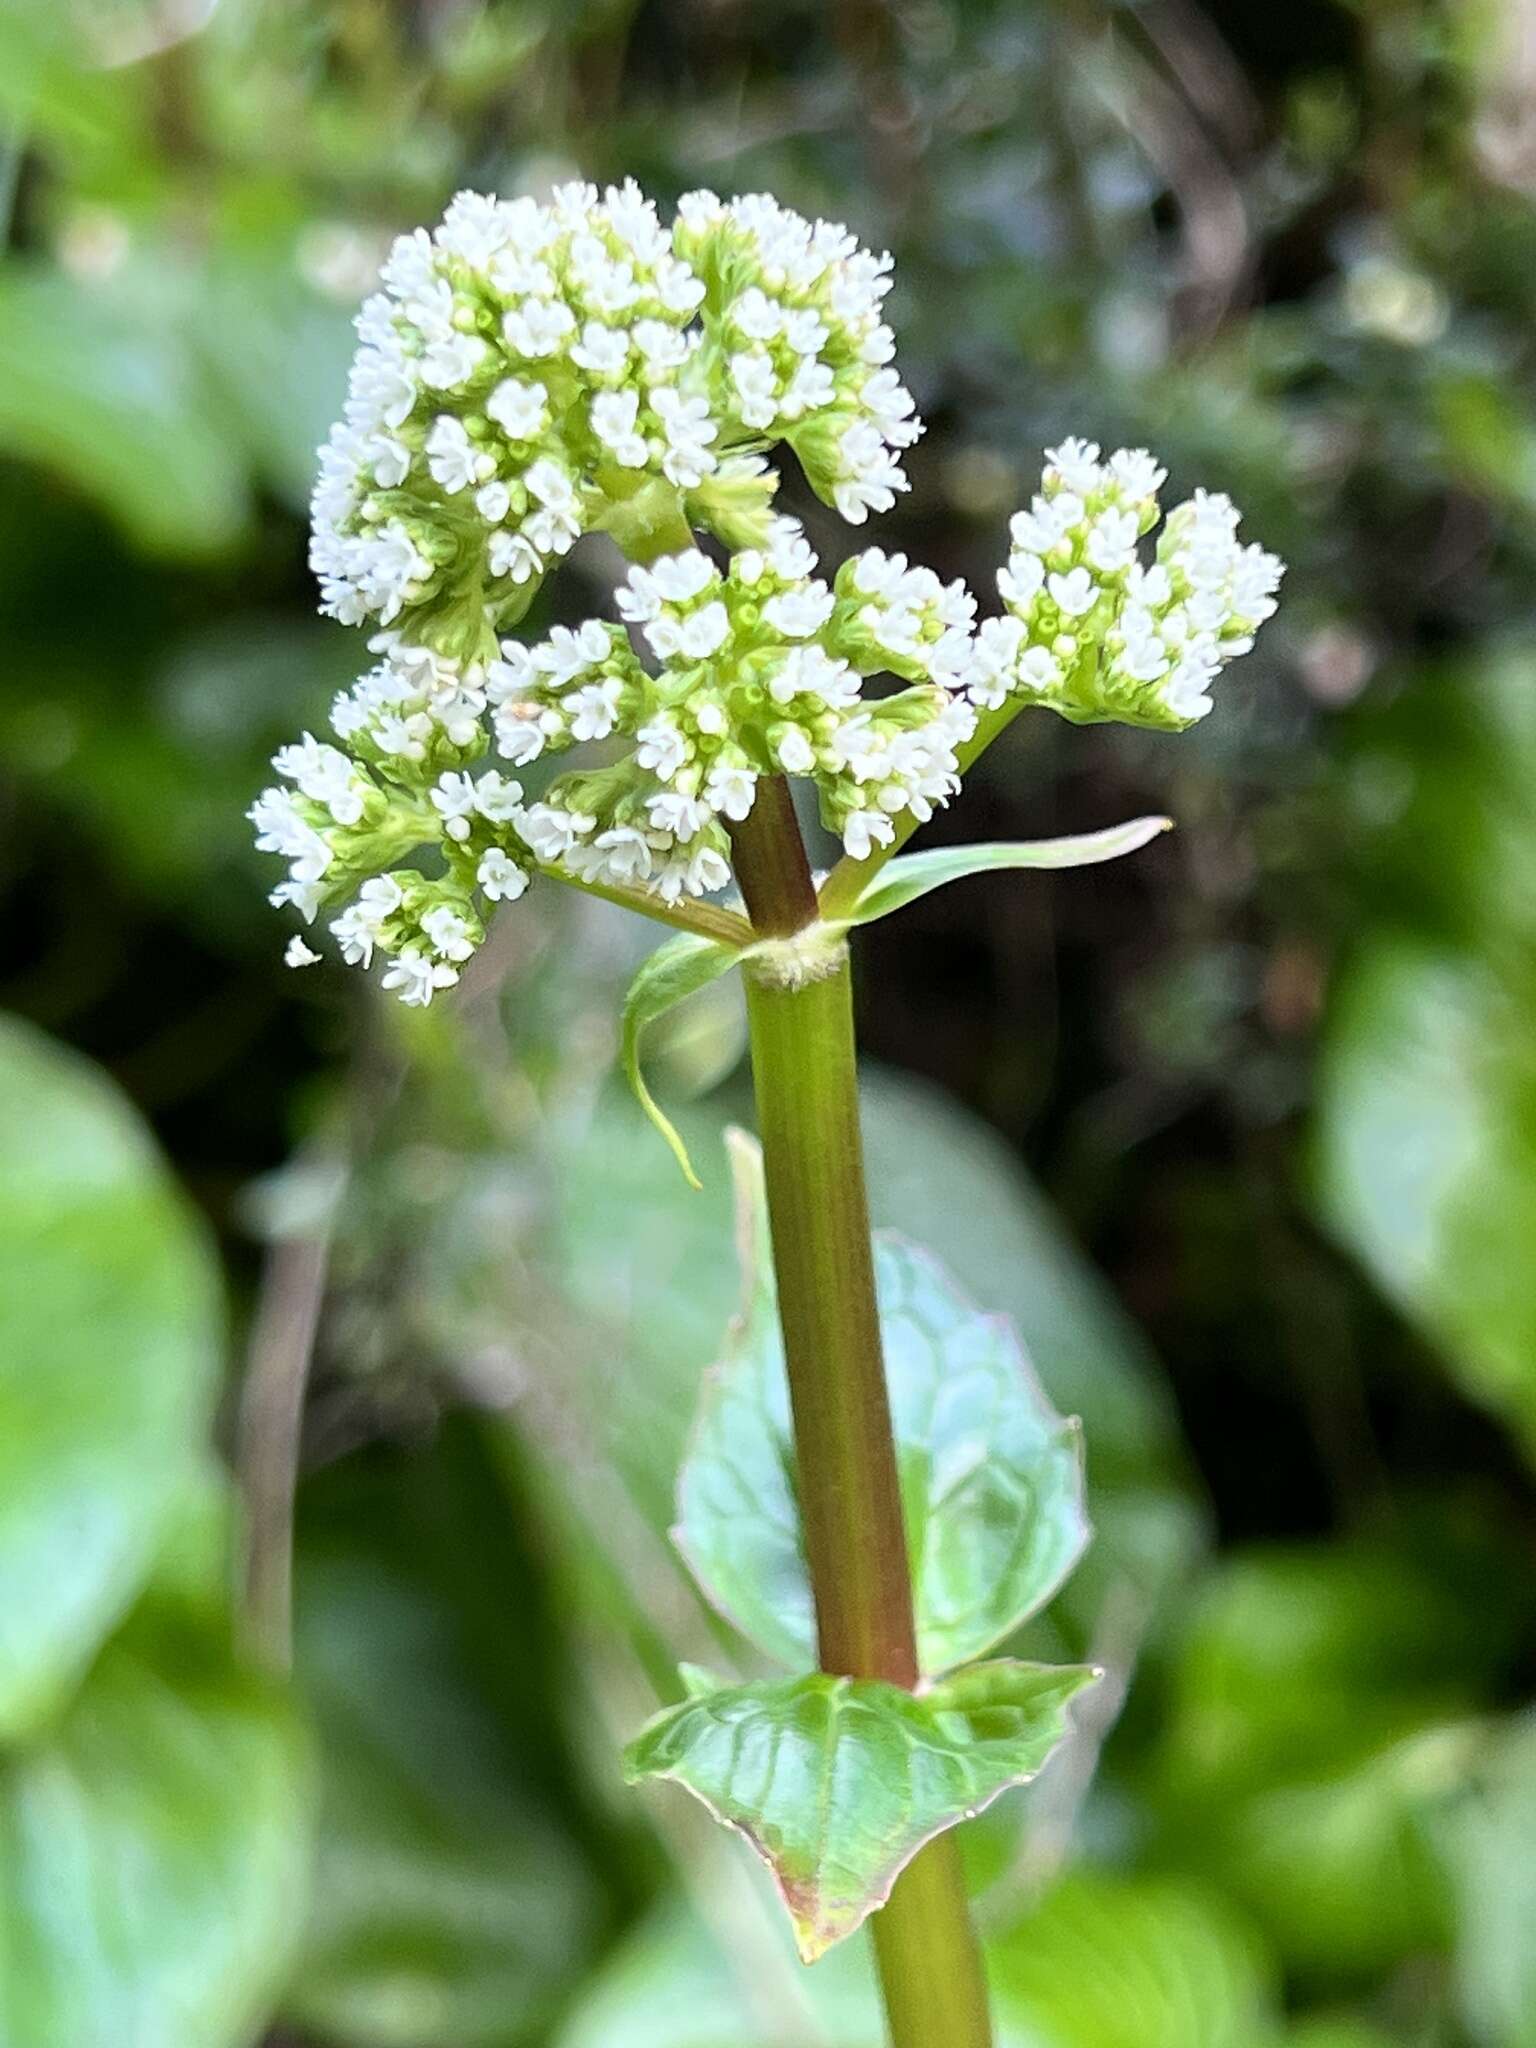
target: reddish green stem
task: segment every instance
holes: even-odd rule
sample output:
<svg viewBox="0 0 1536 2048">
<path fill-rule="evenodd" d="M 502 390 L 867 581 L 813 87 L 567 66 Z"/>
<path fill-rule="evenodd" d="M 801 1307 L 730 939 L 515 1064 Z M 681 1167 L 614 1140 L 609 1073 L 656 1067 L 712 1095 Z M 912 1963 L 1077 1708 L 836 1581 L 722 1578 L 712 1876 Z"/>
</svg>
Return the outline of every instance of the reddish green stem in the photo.
<svg viewBox="0 0 1536 2048">
<path fill-rule="evenodd" d="M 746 962 L 751 1043 L 776 1279 L 791 1393 L 798 1485 L 823 1670 L 912 1687 L 918 1678 L 911 1582 L 877 1310 L 858 1107 L 850 968 L 845 945 L 800 956 L 769 951 Z M 932 1842 L 903 1874 L 873 1926 L 893 2048 L 992 2048 L 986 1982 L 954 1836 Z M 757 930 L 763 937 L 790 938 L 817 917 L 815 894 L 786 787 L 776 780 L 762 786 L 750 820 L 733 833 L 736 871 Z"/>
</svg>

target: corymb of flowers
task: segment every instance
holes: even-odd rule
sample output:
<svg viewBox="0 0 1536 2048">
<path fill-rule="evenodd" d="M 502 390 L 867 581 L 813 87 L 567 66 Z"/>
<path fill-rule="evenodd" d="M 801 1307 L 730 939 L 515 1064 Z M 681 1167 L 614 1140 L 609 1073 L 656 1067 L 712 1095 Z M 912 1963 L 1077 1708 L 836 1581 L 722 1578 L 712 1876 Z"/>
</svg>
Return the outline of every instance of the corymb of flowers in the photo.
<svg viewBox="0 0 1536 2048">
<path fill-rule="evenodd" d="M 870 547 L 825 577 L 798 521 L 775 511 L 770 450 L 787 444 L 817 496 L 856 526 L 908 487 L 900 456 L 922 433 L 881 312 L 892 269 L 839 225 L 804 219 L 766 196 L 686 195 L 668 228 L 632 181 L 619 188 L 566 185 L 546 204 L 461 193 L 438 228 L 400 237 L 362 310 L 345 414 L 322 453 L 310 550 L 326 613 L 371 630 L 372 667 L 331 708 L 332 741 L 306 736 L 274 757 L 281 781 L 253 805 L 258 845 L 290 866 L 272 899 L 326 924 L 342 955 L 417 1005 L 455 982 L 496 904 L 520 897 L 537 872 L 666 907 L 731 887 L 731 827 L 748 818 L 764 775 L 814 782 L 823 819 L 855 861 L 872 860 L 954 794 L 973 754 L 1019 706 L 1178 731 L 1211 709 L 1210 685 L 1273 612 L 1282 563 L 1237 537 L 1238 515 L 1226 498 L 1200 493 L 1170 514 L 1147 561 L 1164 472 L 1149 455 L 1070 440 L 1048 454 L 1040 492 L 1012 521 L 1012 552 L 998 579 L 1005 612 L 979 624 L 970 592 L 897 554 Z M 513 633 L 545 577 L 585 532 L 606 531 L 632 563 L 608 618 L 526 641 Z M 554 774 L 536 763 L 599 742 L 593 764 Z M 291 964 L 320 957 L 295 935 Z"/>
</svg>

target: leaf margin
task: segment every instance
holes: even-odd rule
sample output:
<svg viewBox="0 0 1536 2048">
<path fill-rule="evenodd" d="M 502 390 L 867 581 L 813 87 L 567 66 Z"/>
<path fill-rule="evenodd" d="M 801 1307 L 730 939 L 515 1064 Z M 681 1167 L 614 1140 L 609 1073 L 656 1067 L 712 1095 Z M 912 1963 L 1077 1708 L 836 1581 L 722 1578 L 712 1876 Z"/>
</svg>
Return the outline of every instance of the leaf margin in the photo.
<svg viewBox="0 0 1536 2048">
<path fill-rule="evenodd" d="M 1103 1678 L 1103 1668 L 1091 1665 L 1048 1665 L 1007 1659 L 978 1662 L 911 1692 L 887 1682 L 813 1671 L 793 1677 L 693 1691 L 688 1698 L 655 1714 L 623 1749 L 622 1766 L 626 1784 L 673 1781 L 692 1795 L 720 1825 L 741 1836 L 767 1869 L 789 1916 L 800 1960 L 809 1965 L 854 1933 L 887 1902 L 899 1877 L 931 1841 L 989 1808 L 1003 1793 L 1032 1782 L 1073 1732 L 1068 1710 L 1074 1698 Z M 922 1831 L 886 1859 L 858 1902 L 840 1913 L 816 1916 L 797 1903 L 798 1886 L 783 1876 L 768 1839 L 753 1832 L 749 1817 L 735 1817 L 675 1764 L 655 1768 L 642 1761 L 645 1747 L 696 1714 L 765 1695 L 793 1695 L 815 1686 L 835 1701 L 857 1692 L 865 1705 L 928 1709 L 933 1714 L 960 1715 L 968 1711 L 962 1699 L 967 1689 L 999 1679 L 1040 1679 L 1055 1682 L 1056 1697 L 1043 1708 L 1045 1747 L 989 1788 Z M 1010 1704 L 980 1698 L 968 1709 L 977 1714 Z M 937 1704 L 952 1694 L 958 1696 L 954 1705 Z"/>
</svg>

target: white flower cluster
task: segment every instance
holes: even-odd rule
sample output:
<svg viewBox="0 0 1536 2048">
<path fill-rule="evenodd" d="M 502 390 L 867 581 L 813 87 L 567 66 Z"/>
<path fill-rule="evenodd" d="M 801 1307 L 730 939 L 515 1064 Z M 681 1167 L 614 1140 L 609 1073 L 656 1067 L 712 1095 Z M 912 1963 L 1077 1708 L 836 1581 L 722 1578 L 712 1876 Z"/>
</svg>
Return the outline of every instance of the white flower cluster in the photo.
<svg viewBox="0 0 1536 2048">
<path fill-rule="evenodd" d="M 787 440 L 798 456 L 814 489 L 852 523 L 862 523 L 870 511 L 888 511 L 908 484 L 897 453 L 914 443 L 923 430 L 912 398 L 891 366 L 895 340 L 880 312 L 891 283 L 891 257 L 863 250 L 847 228 L 823 221 L 811 223 L 761 193 L 723 203 L 710 192 L 695 192 L 680 200 L 674 245 L 710 289 L 705 312 L 709 340 L 701 362 L 715 414 L 760 435 Z"/>
<path fill-rule="evenodd" d="M 311 738 L 278 751 L 273 763 L 284 783 L 265 790 L 250 811 L 259 849 L 286 858 L 290 874 L 272 893 L 273 904 L 292 906 L 309 922 L 325 904 L 353 898 L 328 926 L 344 959 L 367 969 L 377 952 L 389 962 L 382 980 L 408 1003 L 425 1005 L 437 990 L 451 985 L 483 936 L 482 905 L 521 896 L 529 881 L 521 785 L 492 772 L 474 779 L 459 764 L 477 761 L 484 752 L 482 673 L 382 636 L 380 665 L 334 704 L 331 723 L 350 751 Z M 442 873 L 434 878 L 396 865 L 428 844 L 436 848 Z M 297 937 L 286 954 L 290 966 L 310 965 L 320 956 Z"/>
<path fill-rule="evenodd" d="M 805 220 L 766 197 L 686 196 L 669 230 L 634 184 L 562 187 L 548 205 L 460 194 L 437 230 L 400 238 L 362 315 L 345 417 L 323 452 L 312 543 L 325 609 L 349 623 L 374 622 L 374 666 L 332 704 L 334 743 L 307 736 L 274 757 L 279 780 L 251 809 L 259 846 L 289 863 L 272 899 L 312 921 L 325 910 L 339 951 L 417 1005 L 455 982 L 496 904 L 521 896 L 536 869 L 677 904 L 730 884 L 730 828 L 750 816 L 762 776 L 785 774 L 815 783 L 824 821 L 856 860 L 889 846 L 958 790 L 961 758 L 983 712 L 1031 701 L 1075 718 L 1180 728 L 1210 709 L 1209 684 L 1273 611 L 1279 561 L 1237 541 L 1234 508 L 1204 493 L 1169 516 L 1152 565 L 1139 560 L 1164 474 L 1147 454 L 1070 441 L 1050 453 L 1040 495 L 1013 522 L 1014 553 L 998 579 L 1007 612 L 976 629 L 973 597 L 902 555 L 870 547 L 824 581 L 799 523 L 773 513 L 769 445 L 789 444 L 817 492 L 855 524 L 906 488 L 898 456 L 920 433 L 881 314 L 891 269 L 839 226 Z M 601 526 L 640 561 L 616 594 L 621 623 L 592 620 L 531 645 L 507 636 L 549 568 L 583 532 Z M 588 742 L 608 743 L 607 760 L 558 775 L 531 798 L 511 773 Z M 698 526 L 732 550 L 725 569 L 694 547 L 651 560 L 659 535 Z M 907 686 L 872 698 L 863 683 L 879 674 Z M 319 957 L 296 936 L 291 965 Z"/>
<path fill-rule="evenodd" d="M 1007 612 L 980 627 L 969 682 L 972 702 L 997 709 L 1012 696 L 1048 706 L 1076 722 L 1118 721 L 1162 730 L 1182 730 L 1211 710 L 1210 686 L 1225 665 L 1250 649 L 1259 626 L 1272 615 L 1283 565 L 1272 553 L 1238 541 L 1239 514 L 1226 497 L 1199 492 L 1168 515 L 1151 565 L 1141 560 L 1138 545 L 1162 517 L 1157 495 L 1166 473 L 1145 450 L 1119 450 L 1103 461 L 1096 444 L 1071 439 L 1047 454 L 1041 491 L 1011 522 L 1013 550 L 997 581 Z"/>
<path fill-rule="evenodd" d="M 671 230 L 632 181 L 603 195 L 584 183 L 561 187 L 548 205 L 461 193 L 438 228 L 399 238 L 362 313 L 345 414 L 326 447 L 314 500 L 312 558 L 327 610 L 349 624 L 375 620 L 459 658 L 485 653 L 494 630 L 521 616 L 544 574 L 585 529 L 622 526 L 648 492 L 735 546 L 764 534 L 775 481 L 759 452 L 776 439 L 791 443 L 815 489 L 852 521 L 889 506 L 906 482 L 895 454 L 922 431 L 890 361 L 895 345 L 879 314 L 891 263 L 860 248 L 846 228 L 806 220 L 760 195 L 724 203 L 706 191 L 688 195 Z"/>
<path fill-rule="evenodd" d="M 772 519 L 763 548 L 737 551 L 724 574 L 698 549 L 631 568 L 616 606 L 652 657 L 647 668 L 623 625 L 591 620 L 532 644 L 507 638 L 490 661 L 459 661 L 384 633 L 372 642 L 379 664 L 332 705 L 332 727 L 346 749 L 308 737 L 274 757 L 285 784 L 265 791 L 251 812 L 261 849 L 285 856 L 291 869 L 272 897 L 312 920 L 322 905 L 353 897 L 329 926 L 347 960 L 367 967 L 377 951 L 391 960 L 385 981 L 417 1004 L 451 983 L 483 934 L 486 905 L 518 897 L 540 865 L 585 883 L 643 889 L 668 903 L 722 889 L 731 881 L 729 826 L 750 814 L 761 775 L 785 772 L 816 783 L 825 820 L 857 859 L 892 841 L 899 818 L 925 819 L 959 787 L 956 750 L 974 729 L 975 712 L 955 690 L 965 674 L 975 602 L 963 589 L 874 549 L 844 565 L 835 590 L 815 575 L 816 560 L 796 520 Z M 610 765 L 561 774 L 535 802 L 498 769 L 471 773 L 492 750 L 513 768 L 618 735 L 632 744 Z M 905 677 L 909 687 L 874 701 L 862 695 L 863 678 L 883 671 Z M 443 872 L 437 881 L 394 865 L 430 845 Z M 301 940 L 289 954 L 295 966 L 317 957 Z"/>
<path fill-rule="evenodd" d="M 727 823 L 749 815 L 759 776 L 779 772 L 811 779 L 819 789 L 823 818 L 858 858 L 891 840 L 901 814 L 925 818 L 959 786 L 955 749 L 974 726 L 974 714 L 949 688 L 963 673 L 964 655 L 950 631 L 930 632 L 924 604 L 964 623 L 975 605 L 959 588 L 914 586 L 904 608 L 896 585 L 925 575 L 873 552 L 859 560 L 889 587 L 879 618 L 887 623 L 892 646 L 885 648 L 862 616 L 874 608 L 847 601 L 815 575 L 816 560 L 796 520 L 775 518 L 763 548 L 738 551 L 724 575 L 697 549 L 633 568 L 616 601 L 658 665 L 650 674 L 614 629 L 594 621 L 531 648 L 509 640 L 488 675 L 499 752 L 520 766 L 549 750 L 622 731 L 636 742 L 633 751 L 611 768 L 563 777 L 549 790 L 538 853 L 585 881 L 644 885 L 667 900 L 717 889 L 729 880 Z M 862 697 L 862 678 L 882 670 L 903 674 L 914 687 L 873 702 Z"/>
</svg>

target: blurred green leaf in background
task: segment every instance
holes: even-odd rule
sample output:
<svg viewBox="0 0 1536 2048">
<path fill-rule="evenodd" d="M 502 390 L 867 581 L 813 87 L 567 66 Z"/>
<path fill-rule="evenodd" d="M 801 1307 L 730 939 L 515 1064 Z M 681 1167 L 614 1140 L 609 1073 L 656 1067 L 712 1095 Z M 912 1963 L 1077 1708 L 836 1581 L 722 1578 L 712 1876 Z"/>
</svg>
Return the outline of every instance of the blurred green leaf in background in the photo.
<svg viewBox="0 0 1536 2048">
<path fill-rule="evenodd" d="M 802 1971 L 759 1883 L 678 1797 L 626 1803 L 618 1745 L 676 1693 L 678 1657 L 748 1683 L 762 1667 L 694 1591 L 668 1533 L 700 1379 L 738 1302 L 723 1129 L 747 1120 L 738 994 L 724 979 L 653 1023 L 645 1059 L 705 1185 L 691 1193 L 613 1077 L 617 1008 L 643 944 L 615 913 L 529 904 L 449 1010 L 403 1021 L 324 969 L 286 976 L 243 816 L 277 741 L 322 724 L 356 650 L 315 616 L 303 532 L 313 448 L 338 410 L 353 315 L 389 242 L 466 184 L 516 193 L 571 175 L 777 194 L 895 253 L 894 322 L 928 431 L 886 536 L 983 595 L 1041 447 L 1070 432 L 1157 447 L 1175 481 L 1228 489 L 1292 567 L 1276 633 L 1191 736 L 1017 726 L 919 846 L 1037 840 L 1165 813 L 1178 824 L 1126 864 L 970 878 L 855 934 L 875 1222 L 927 1245 L 971 1303 L 1012 1318 L 1052 1409 L 1083 1417 L 1094 1549 L 1001 1655 L 1102 1665 L 1062 1754 L 967 1833 L 1007 2048 L 1521 2048 L 1534 2045 L 1536 1378 L 1536 659 L 1536 62 L 1515 0 L 835 4 L 790 0 L 240 0 L 0 9 L 0 892 L 0 1222 L 0 2048 L 878 2048 L 863 1937 Z M 291 1481 L 297 1499 L 292 1675 L 255 1663 L 239 1590 L 271 1531 L 236 1504 Z M 612 582 L 600 544 L 576 552 L 548 617 L 586 617 Z M 273 1470 L 252 1471 L 249 1361 L 290 1428 Z M 830 554 L 832 523 L 791 475 L 782 494 Z"/>
</svg>

